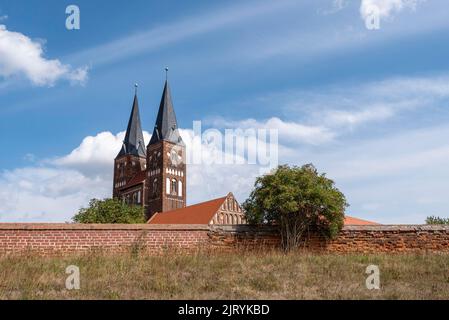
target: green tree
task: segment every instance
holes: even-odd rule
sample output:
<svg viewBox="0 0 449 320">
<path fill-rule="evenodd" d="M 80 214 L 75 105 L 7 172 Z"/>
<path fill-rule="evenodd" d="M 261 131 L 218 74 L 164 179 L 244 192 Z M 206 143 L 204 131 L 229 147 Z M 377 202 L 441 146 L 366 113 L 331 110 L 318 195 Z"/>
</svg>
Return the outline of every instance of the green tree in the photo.
<svg viewBox="0 0 449 320">
<path fill-rule="evenodd" d="M 312 164 L 308 164 L 301 167 L 284 165 L 277 168 L 274 172 L 257 178 L 255 183 L 255 187 L 250 196 L 243 205 L 247 219 L 251 224 L 273 224 L 279 227 L 284 249 L 289 250 L 298 247 L 304 239 L 305 233 L 311 230 L 321 233 L 325 238 L 332 238 L 336 236 L 343 226 L 345 209 L 348 205 L 345 197 L 335 186 L 334 182 L 326 177 L 324 173 L 320 175 Z"/>
<path fill-rule="evenodd" d="M 72 218 L 74 222 L 81 223 L 121 223 L 126 224 L 141 223 L 145 223 L 143 208 L 140 206 L 135 206 L 129 205 L 118 199 L 106 199 L 102 200 L 96 199 L 91 199 L 87 208 L 81 208 L 77 214 Z"/>
<path fill-rule="evenodd" d="M 449 224 L 449 218 L 443 218 L 435 216 L 430 216 L 426 218 L 426 224 L 433 225 L 445 225 Z"/>
</svg>

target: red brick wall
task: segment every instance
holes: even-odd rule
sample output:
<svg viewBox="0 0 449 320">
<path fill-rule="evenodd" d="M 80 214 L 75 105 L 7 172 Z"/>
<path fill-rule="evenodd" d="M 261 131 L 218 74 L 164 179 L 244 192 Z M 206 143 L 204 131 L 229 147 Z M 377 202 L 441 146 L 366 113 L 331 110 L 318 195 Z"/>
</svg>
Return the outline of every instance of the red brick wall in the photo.
<svg viewBox="0 0 449 320">
<path fill-rule="evenodd" d="M 192 225 L 186 227 L 181 225 L 165 226 L 143 225 L 92 225 L 70 224 L 0 224 L 0 255 L 33 252 L 45 255 L 72 253 L 80 253 L 95 250 L 110 252 L 122 252 L 134 249 L 141 249 L 151 253 L 156 253 L 169 248 L 189 249 L 201 246 L 208 241 L 208 227 Z"/>
<path fill-rule="evenodd" d="M 256 228 L 249 226 L 216 226 L 210 227 L 203 225 L 91 225 L 69 224 L 0 224 L 0 255 L 34 252 L 44 255 L 80 253 L 96 250 L 100 250 L 108 252 L 121 252 L 137 249 L 153 254 L 169 249 L 189 250 L 198 248 L 214 250 L 233 250 L 237 248 L 248 248 L 275 247 L 279 246 L 280 239 L 273 228 Z M 346 226 L 335 240 L 328 242 L 316 236 L 311 237 L 307 245 L 307 249 L 317 251 L 340 252 L 344 253 L 353 252 L 363 253 L 428 251 L 449 252 L 449 226 L 410 226 Z"/>
<path fill-rule="evenodd" d="M 337 252 L 367 252 L 371 253 L 380 252 L 405 252 L 424 251 L 445 252 L 449 253 L 449 226 L 413 225 L 391 226 L 346 226 L 336 239 L 325 245 L 326 250 Z"/>
<path fill-rule="evenodd" d="M 424 251 L 446 252 L 449 253 L 449 226 L 413 225 L 378 225 L 376 226 L 345 226 L 336 239 L 331 241 L 327 241 L 316 235 L 312 235 L 304 245 L 307 250 L 326 252 L 355 253 L 374 253 L 385 252 L 392 253 Z M 273 229 L 268 227 L 256 229 L 250 226 L 215 226 L 211 231 L 211 239 L 214 246 L 225 248 L 270 246 L 273 247 L 279 246 L 280 242 L 280 238 Z"/>
</svg>

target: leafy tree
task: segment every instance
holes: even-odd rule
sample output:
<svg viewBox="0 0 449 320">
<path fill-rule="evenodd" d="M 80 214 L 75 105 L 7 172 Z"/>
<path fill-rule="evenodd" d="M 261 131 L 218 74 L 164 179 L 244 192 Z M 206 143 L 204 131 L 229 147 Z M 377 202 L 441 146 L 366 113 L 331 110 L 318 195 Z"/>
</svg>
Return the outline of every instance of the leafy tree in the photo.
<svg viewBox="0 0 449 320">
<path fill-rule="evenodd" d="M 103 200 L 95 199 L 90 200 L 88 208 L 81 208 L 77 214 L 72 218 L 74 222 L 81 223 L 121 223 L 126 224 L 141 223 L 145 223 L 144 214 L 142 207 L 129 205 L 118 199 L 105 199 Z"/>
<path fill-rule="evenodd" d="M 433 225 L 445 225 L 449 224 L 449 218 L 443 218 L 435 216 L 430 216 L 426 218 L 426 224 Z"/>
<path fill-rule="evenodd" d="M 310 163 L 301 167 L 296 166 L 290 167 L 286 165 L 279 166 L 273 173 L 256 178 L 255 188 L 243 205 L 247 219 L 252 224 L 273 224 L 279 226 L 284 249 L 288 250 L 298 247 L 304 239 L 305 233 L 312 229 L 327 238 L 334 238 L 344 225 L 344 210 L 348 205 L 345 197 L 335 186 L 333 181 L 318 173 L 316 168 Z"/>
</svg>

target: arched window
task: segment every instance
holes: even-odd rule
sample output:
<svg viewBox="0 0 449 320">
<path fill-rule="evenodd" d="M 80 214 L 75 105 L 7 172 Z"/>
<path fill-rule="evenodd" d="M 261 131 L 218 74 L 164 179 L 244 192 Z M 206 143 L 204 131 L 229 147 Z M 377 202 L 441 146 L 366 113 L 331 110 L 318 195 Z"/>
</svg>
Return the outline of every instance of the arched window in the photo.
<svg viewBox="0 0 449 320">
<path fill-rule="evenodd" d="M 178 192 L 178 187 L 176 179 L 172 179 L 171 182 L 171 194 L 176 195 Z"/>
<path fill-rule="evenodd" d="M 178 183 L 178 195 L 181 196 L 182 196 L 183 192 L 183 185 L 181 180 L 179 180 Z"/>
<path fill-rule="evenodd" d="M 166 193 L 169 194 L 170 194 L 170 179 L 168 178 L 166 178 Z"/>
<path fill-rule="evenodd" d="M 158 181 L 158 180 L 156 177 L 153 181 L 152 190 L 152 195 L 155 196 L 157 195 Z"/>
</svg>

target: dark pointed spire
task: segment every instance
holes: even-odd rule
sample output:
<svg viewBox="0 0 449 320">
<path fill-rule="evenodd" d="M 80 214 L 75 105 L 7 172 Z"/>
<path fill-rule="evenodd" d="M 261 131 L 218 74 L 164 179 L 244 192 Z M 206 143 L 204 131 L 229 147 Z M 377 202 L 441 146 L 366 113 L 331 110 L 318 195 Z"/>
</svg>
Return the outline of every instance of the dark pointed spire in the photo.
<svg viewBox="0 0 449 320">
<path fill-rule="evenodd" d="M 153 144 L 162 140 L 167 141 L 178 144 L 183 144 L 182 138 L 179 134 L 176 117 L 173 106 L 169 87 L 168 80 L 166 80 L 160 104 L 156 121 L 153 133 L 151 139 L 150 144 Z"/>
<path fill-rule="evenodd" d="M 125 137 L 122 147 L 117 157 L 128 155 L 133 155 L 141 157 L 146 157 L 145 145 L 142 131 L 137 95 L 137 83 L 135 86 L 135 93 L 132 110 L 131 112 Z"/>
</svg>

